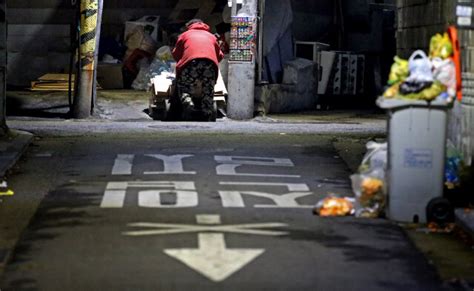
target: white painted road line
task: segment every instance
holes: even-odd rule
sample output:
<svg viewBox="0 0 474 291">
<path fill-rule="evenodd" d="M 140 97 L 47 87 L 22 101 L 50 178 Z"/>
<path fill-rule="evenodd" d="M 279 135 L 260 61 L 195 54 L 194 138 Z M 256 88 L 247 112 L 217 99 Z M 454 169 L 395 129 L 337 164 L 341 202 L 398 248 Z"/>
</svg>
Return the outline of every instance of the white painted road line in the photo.
<svg viewBox="0 0 474 291">
<path fill-rule="evenodd" d="M 239 176 L 268 177 L 291 178 L 300 178 L 300 175 L 290 175 L 268 174 L 242 173 L 237 173 L 236 169 L 241 166 L 245 165 L 262 166 L 290 167 L 294 167 L 293 163 L 290 159 L 284 158 L 253 157 L 241 156 L 215 156 L 215 161 L 221 164 L 216 167 L 216 175 Z"/>
<path fill-rule="evenodd" d="M 203 214 L 199 214 L 201 215 L 196 215 L 196 219 L 198 224 L 206 224 L 210 225 L 221 224 L 221 219 L 219 215 L 213 215 Z"/>
<path fill-rule="evenodd" d="M 131 181 L 127 182 L 108 182 L 100 206 L 102 208 L 123 208 L 125 201 L 127 189 L 132 188 L 156 188 L 152 190 L 144 190 L 138 191 L 138 196 L 139 206 L 150 208 L 177 208 L 194 207 L 198 206 L 198 194 L 195 190 L 195 184 L 191 181 Z M 176 202 L 173 204 L 163 204 L 161 200 L 161 195 L 171 193 L 176 196 Z"/>
<path fill-rule="evenodd" d="M 292 192 L 284 194 L 273 194 L 264 192 L 248 191 L 219 191 L 223 206 L 227 208 L 242 208 L 246 206 L 244 202 L 243 195 L 265 198 L 271 200 L 275 204 L 258 204 L 253 206 L 256 208 L 311 208 L 315 205 L 301 205 L 295 200 L 302 197 L 309 196 L 315 194 L 312 192 Z"/>
<path fill-rule="evenodd" d="M 249 186 L 268 186 L 281 187 L 285 187 L 290 191 L 296 191 L 303 192 L 310 191 L 310 189 L 307 184 L 301 183 L 272 183 L 252 182 L 221 182 L 218 184 L 222 185 Z"/>
<path fill-rule="evenodd" d="M 183 159 L 195 156 L 193 155 L 174 155 L 170 156 L 158 154 L 150 154 L 146 156 L 154 158 L 163 161 L 163 165 L 164 171 L 148 171 L 144 172 L 145 175 L 168 174 L 179 174 L 194 175 L 197 173 L 194 171 L 184 171 L 183 164 Z"/>
<path fill-rule="evenodd" d="M 284 231 L 260 230 L 266 228 L 276 228 L 287 227 L 287 224 L 279 223 L 264 223 L 246 224 L 224 225 L 198 225 L 180 224 L 139 222 L 137 223 L 132 223 L 128 224 L 129 227 L 140 228 L 151 228 L 154 230 L 140 230 L 123 232 L 123 235 L 130 236 L 146 236 L 170 234 L 182 233 L 205 232 L 220 232 L 235 233 L 270 236 L 281 236 L 289 233 Z"/>
<path fill-rule="evenodd" d="M 112 175 L 131 175 L 132 173 L 132 167 L 135 156 L 136 155 L 133 155 L 119 154 L 115 160 L 112 171 Z"/>
</svg>

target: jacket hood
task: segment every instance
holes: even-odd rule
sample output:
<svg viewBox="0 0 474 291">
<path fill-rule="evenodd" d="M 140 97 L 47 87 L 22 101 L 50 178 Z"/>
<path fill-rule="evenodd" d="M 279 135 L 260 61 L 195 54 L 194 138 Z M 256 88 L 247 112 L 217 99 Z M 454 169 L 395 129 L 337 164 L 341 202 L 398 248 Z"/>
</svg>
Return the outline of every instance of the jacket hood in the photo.
<svg viewBox="0 0 474 291">
<path fill-rule="evenodd" d="M 210 28 L 207 24 L 203 23 L 193 23 L 195 24 L 191 24 L 188 28 L 188 30 L 204 30 L 208 32 L 210 32 Z"/>
</svg>

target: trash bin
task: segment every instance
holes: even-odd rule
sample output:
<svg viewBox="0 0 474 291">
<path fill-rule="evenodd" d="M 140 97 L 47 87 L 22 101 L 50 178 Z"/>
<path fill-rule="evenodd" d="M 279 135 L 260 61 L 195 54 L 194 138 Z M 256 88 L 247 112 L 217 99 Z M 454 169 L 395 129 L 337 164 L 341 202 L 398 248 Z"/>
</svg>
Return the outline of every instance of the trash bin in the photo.
<svg viewBox="0 0 474 291">
<path fill-rule="evenodd" d="M 388 118 L 388 152 L 387 187 L 388 193 L 387 214 L 390 219 L 403 222 L 426 222 L 432 202 L 439 201 L 443 195 L 445 155 L 446 147 L 448 111 L 449 106 L 446 102 L 436 101 L 429 102 L 425 101 L 410 101 L 380 98 L 377 102 L 378 106 L 386 110 Z"/>
</svg>

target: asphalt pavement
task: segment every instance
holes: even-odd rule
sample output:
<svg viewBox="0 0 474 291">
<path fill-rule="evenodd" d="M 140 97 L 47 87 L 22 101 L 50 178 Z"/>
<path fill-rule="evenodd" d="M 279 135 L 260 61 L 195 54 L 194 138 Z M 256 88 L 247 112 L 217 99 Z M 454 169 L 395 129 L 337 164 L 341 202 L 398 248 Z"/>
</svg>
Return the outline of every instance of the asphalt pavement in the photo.
<svg viewBox="0 0 474 291">
<path fill-rule="evenodd" d="M 142 111 L 148 105 L 146 93 L 101 92 L 96 115 L 89 119 L 78 121 L 66 119 L 68 107 L 62 94 L 46 93 L 33 96 L 27 92 L 10 92 L 8 125 L 15 133 L 0 139 L 2 174 L 15 195 L 0 198 L 0 290 L 182 290 L 192 288 L 198 290 L 436 290 L 454 285 L 443 281 L 454 279 L 460 290 L 472 290 L 462 278 L 471 278 L 472 251 L 456 239 L 402 229 L 399 225 L 383 219 L 323 218 L 312 215 L 313 204 L 330 193 L 352 196 L 348 177 L 357 169 L 368 140 L 385 136 L 385 116 L 371 111 L 321 111 L 292 115 L 273 115 L 248 121 L 219 120 L 215 123 L 153 121 Z"/>
<path fill-rule="evenodd" d="M 398 225 L 382 219 L 322 218 L 313 215 L 312 208 L 317 201 L 330 193 L 352 195 L 348 177 L 351 173 L 332 145 L 333 136 L 288 134 L 253 135 L 249 134 L 162 134 L 102 134 L 97 136 L 47 137 L 35 141 L 18 170 L 8 181 L 18 197 L 30 197 L 36 190 L 45 196 L 17 244 L 0 284 L 2 290 L 189 290 L 402 290 L 438 290 L 443 285 L 433 267 L 412 244 Z"/>
</svg>

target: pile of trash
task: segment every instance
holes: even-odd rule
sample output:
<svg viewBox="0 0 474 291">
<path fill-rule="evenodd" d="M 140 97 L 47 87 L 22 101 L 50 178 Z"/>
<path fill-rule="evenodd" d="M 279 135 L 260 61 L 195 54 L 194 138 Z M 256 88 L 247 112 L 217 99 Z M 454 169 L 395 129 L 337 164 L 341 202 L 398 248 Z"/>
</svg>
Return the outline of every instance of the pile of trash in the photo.
<svg viewBox="0 0 474 291">
<path fill-rule="evenodd" d="M 313 210 L 314 214 L 325 217 L 334 216 L 352 216 L 370 218 L 384 217 L 387 198 L 386 176 L 387 170 L 388 150 L 387 143 L 378 143 L 371 141 L 366 144 L 367 150 L 356 174 L 351 175 L 352 190 L 356 197 L 341 197 L 335 194 L 330 194 L 326 197 L 317 203 Z M 463 166 L 462 159 L 462 155 L 448 139 L 446 146 L 446 156 L 444 173 L 445 187 L 448 189 L 454 189 L 460 187 L 461 181 L 460 172 Z"/>
<path fill-rule="evenodd" d="M 386 189 L 385 176 L 387 164 L 387 143 L 377 143 L 372 141 L 366 144 L 367 151 L 358 170 L 358 172 L 350 177 L 352 182 L 352 187 L 355 197 L 338 197 L 334 194 L 330 195 L 319 202 L 312 212 L 320 216 L 343 216 L 354 215 L 357 217 L 363 217 L 374 218 L 384 215 L 386 200 Z"/>
<path fill-rule="evenodd" d="M 388 99 L 390 98 L 431 101 L 435 100 L 444 101 L 449 103 L 453 101 L 456 94 L 457 86 L 456 65 L 453 56 L 454 53 L 453 44 L 448 34 L 444 33 L 443 35 L 437 34 L 431 38 L 429 56 L 422 50 L 415 51 L 407 61 L 396 56 L 390 72 L 388 84 L 390 87 L 384 92 L 383 97 Z"/>
<path fill-rule="evenodd" d="M 171 53 L 171 48 L 168 46 L 163 46 L 156 51 L 155 56 L 151 63 L 146 59 L 142 59 L 139 63 L 139 71 L 137 76 L 131 85 L 133 89 L 138 90 L 148 90 L 151 86 L 151 80 L 156 76 L 158 76 L 164 73 L 168 76 L 172 74 L 174 77 L 174 71 L 175 63 Z"/>
<path fill-rule="evenodd" d="M 461 181 L 460 173 L 464 165 L 463 160 L 461 153 L 457 150 L 452 142 L 448 140 L 446 151 L 445 169 L 444 174 L 445 172 L 445 187 L 450 190 L 460 187 Z"/>
<path fill-rule="evenodd" d="M 123 37 L 118 35 L 114 38 L 110 37 L 104 37 L 100 39 L 99 52 L 98 78 L 103 89 L 130 89 L 145 91 L 150 91 L 154 77 L 159 76 L 165 72 L 164 78 L 170 78 L 170 74 L 175 75 L 175 71 L 176 63 L 172 55 L 172 48 L 175 44 L 185 24 L 178 20 L 164 19 L 158 15 L 148 15 L 132 21 L 126 21 L 124 25 L 124 32 Z M 214 26 L 216 31 L 221 30 L 222 35 L 215 34 L 220 37 L 220 45 L 224 47 L 228 45 L 230 33 L 225 31 L 225 25 L 220 27 L 215 22 Z M 226 74 L 226 68 L 224 64 L 220 69 L 225 70 L 224 74 Z"/>
</svg>

